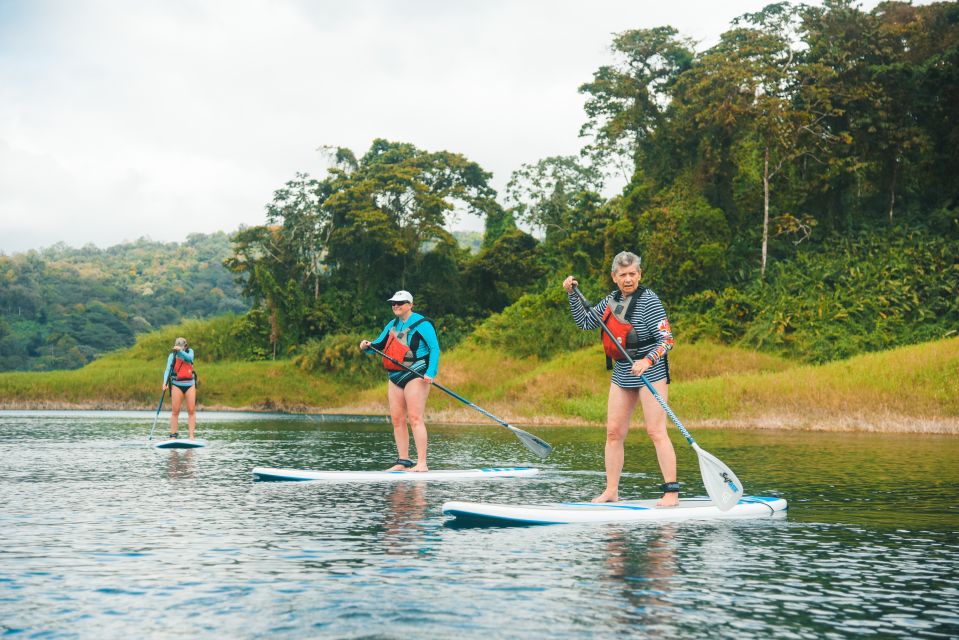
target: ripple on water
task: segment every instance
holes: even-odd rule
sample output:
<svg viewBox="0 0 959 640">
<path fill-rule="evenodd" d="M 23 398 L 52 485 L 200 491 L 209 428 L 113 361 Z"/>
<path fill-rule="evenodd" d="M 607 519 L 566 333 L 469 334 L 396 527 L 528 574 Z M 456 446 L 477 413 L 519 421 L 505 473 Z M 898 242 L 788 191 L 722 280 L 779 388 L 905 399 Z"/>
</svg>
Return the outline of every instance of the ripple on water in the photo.
<svg viewBox="0 0 959 640">
<path fill-rule="evenodd" d="M 699 442 L 736 468 L 751 493 L 786 496 L 791 509 L 786 519 L 695 523 L 461 529 L 444 526 L 440 508 L 445 500 L 528 502 L 589 499 L 602 487 L 602 430 L 564 428 L 542 433 L 556 448 L 546 464 L 531 459 L 510 434 L 496 426 L 430 428 L 433 468 L 538 464 L 545 472 L 537 478 L 449 484 L 352 484 L 252 483 L 253 466 L 377 469 L 393 457 L 390 426 L 279 419 L 217 420 L 200 426 L 211 446 L 201 451 L 158 451 L 144 445 L 152 416 L 0 416 L 0 453 L 8 468 L 0 482 L 0 524 L 5 534 L 0 553 L 0 630 L 7 635 L 66 637 L 361 637 L 381 634 L 474 637 L 542 637 L 545 622 L 552 638 L 701 637 L 705 632 L 736 638 L 947 637 L 959 635 L 959 544 L 954 533 L 959 522 L 959 448 L 948 438 L 910 438 L 914 461 L 902 468 L 902 438 L 840 434 L 703 433 Z M 629 440 L 623 497 L 652 497 L 659 481 L 651 448 L 642 437 Z M 681 471 L 696 469 L 695 456 L 677 442 Z M 684 476 L 687 493 L 703 493 L 697 476 Z"/>
</svg>

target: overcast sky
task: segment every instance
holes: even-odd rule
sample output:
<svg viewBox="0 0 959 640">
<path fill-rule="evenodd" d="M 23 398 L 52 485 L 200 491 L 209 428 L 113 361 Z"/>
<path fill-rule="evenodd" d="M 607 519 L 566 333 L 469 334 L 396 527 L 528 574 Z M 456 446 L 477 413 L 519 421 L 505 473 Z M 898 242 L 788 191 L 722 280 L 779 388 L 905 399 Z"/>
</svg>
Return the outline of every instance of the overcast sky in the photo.
<svg viewBox="0 0 959 640">
<path fill-rule="evenodd" d="M 705 48 L 716 42 L 733 17 L 762 8 L 768 0 L 585 1 L 581 0 L 271 1 L 0 0 L 0 252 L 10 254 L 63 241 L 75 247 L 91 242 L 102 247 L 145 236 L 161 241 L 179 240 L 193 232 L 227 231 L 264 222 L 264 205 L 295 172 L 325 175 L 322 145 L 347 146 L 362 155 L 375 137 L 412 143 L 423 149 L 459 152 L 494 174 L 493 184 L 500 192 L 514 169 L 547 156 L 577 154 L 582 147 L 583 98 L 576 90 L 600 66 L 613 61 L 609 49 L 613 33 L 670 24 Z M 479 220 L 460 219 L 455 228 L 481 229 Z"/>
</svg>

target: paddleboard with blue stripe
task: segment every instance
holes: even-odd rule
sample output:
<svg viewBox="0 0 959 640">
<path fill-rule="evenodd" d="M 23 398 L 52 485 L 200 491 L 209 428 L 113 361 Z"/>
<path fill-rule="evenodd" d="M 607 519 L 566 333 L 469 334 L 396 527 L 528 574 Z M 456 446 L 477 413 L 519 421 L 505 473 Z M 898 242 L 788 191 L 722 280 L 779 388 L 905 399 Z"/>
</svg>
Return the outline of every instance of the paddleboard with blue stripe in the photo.
<svg viewBox="0 0 959 640">
<path fill-rule="evenodd" d="M 536 468 L 522 467 L 503 467 L 460 470 L 432 470 L 424 472 L 396 471 L 322 471 L 255 467 L 252 472 L 254 480 L 261 481 L 345 481 L 366 482 L 414 480 L 442 481 L 526 477 L 535 475 L 540 471 Z"/>
<path fill-rule="evenodd" d="M 192 449 L 204 447 L 206 446 L 206 442 L 202 440 L 190 439 L 172 439 L 162 440 L 154 444 L 153 447 L 159 449 Z"/>
<path fill-rule="evenodd" d="M 722 511 L 707 497 L 697 498 L 682 498 L 676 507 L 656 507 L 657 500 L 641 500 L 599 504 L 574 502 L 532 505 L 520 505 L 453 501 L 444 503 L 442 512 L 458 520 L 484 524 L 544 525 L 553 524 L 649 521 L 674 521 L 687 520 L 753 518 L 784 515 L 787 508 L 787 500 L 778 497 L 744 496 L 730 510 Z"/>
</svg>

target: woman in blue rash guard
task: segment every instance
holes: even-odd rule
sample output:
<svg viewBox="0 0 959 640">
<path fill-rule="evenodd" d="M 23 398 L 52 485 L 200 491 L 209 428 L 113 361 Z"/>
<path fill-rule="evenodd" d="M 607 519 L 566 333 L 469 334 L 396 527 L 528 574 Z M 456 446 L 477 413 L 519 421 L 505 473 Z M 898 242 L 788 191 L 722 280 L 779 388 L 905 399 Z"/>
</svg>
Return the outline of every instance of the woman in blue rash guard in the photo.
<svg viewBox="0 0 959 640">
<path fill-rule="evenodd" d="M 406 470 L 417 472 L 427 471 L 427 433 L 424 419 L 425 407 L 431 384 L 437 372 L 440 356 L 440 349 L 435 330 L 430 320 L 418 313 L 413 312 L 413 295 L 407 291 L 401 290 L 396 292 L 389 300 L 395 318 L 388 323 L 375 341 L 362 340 L 359 349 L 369 352 L 371 346 L 385 353 L 423 377 L 397 366 L 384 357 L 383 365 L 388 371 L 388 397 L 398 458 L 389 471 Z M 415 465 L 409 456 L 409 433 L 406 422 L 413 434 L 417 457 Z"/>
<path fill-rule="evenodd" d="M 163 378 L 163 392 L 171 386 L 171 405 L 170 438 L 178 438 L 178 416 L 184 397 L 186 400 L 188 415 L 189 439 L 194 439 L 196 424 L 196 378 L 193 366 L 194 360 L 194 352 L 188 345 L 186 339 L 182 337 L 177 337 L 167 360 Z"/>
</svg>

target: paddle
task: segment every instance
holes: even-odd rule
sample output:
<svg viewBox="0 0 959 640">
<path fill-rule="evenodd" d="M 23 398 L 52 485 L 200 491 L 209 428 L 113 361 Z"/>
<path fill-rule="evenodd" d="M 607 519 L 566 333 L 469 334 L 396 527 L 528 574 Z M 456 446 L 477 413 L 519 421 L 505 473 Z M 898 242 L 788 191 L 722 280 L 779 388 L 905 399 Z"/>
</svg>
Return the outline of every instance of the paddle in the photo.
<svg viewBox="0 0 959 640">
<path fill-rule="evenodd" d="M 519 438 L 523 445 L 530 451 L 541 458 L 548 457 L 552 449 L 551 445 L 538 437 L 511 425 L 438 383 L 433 380 L 432 385 L 483 414 L 508 429 Z M 374 347 L 370 346 L 369 349 L 380 355 L 405 370 L 419 377 L 424 378 L 422 374 L 410 368 Z"/>
<path fill-rule="evenodd" d="M 697 455 L 702 476 L 707 493 L 721 511 L 727 511 L 737 504 L 743 494 L 743 486 L 733 471 L 720 460 L 700 447 L 675 415 L 668 405 L 649 382 L 645 375 L 640 375 L 641 380 L 693 448 Z M 607 335 L 618 347 L 623 356 L 633 365 L 634 360 L 597 315 L 577 286 L 574 285 L 573 289 L 587 312 L 599 321 L 600 326 Z"/>
<path fill-rule="evenodd" d="M 152 440 L 157 422 L 162 406 L 166 393 L 167 388 L 164 388 L 161 393 L 161 396 L 151 430 L 149 440 Z M 168 387 L 172 374 L 171 370 L 171 376 L 168 377 L 163 387 Z"/>
</svg>

